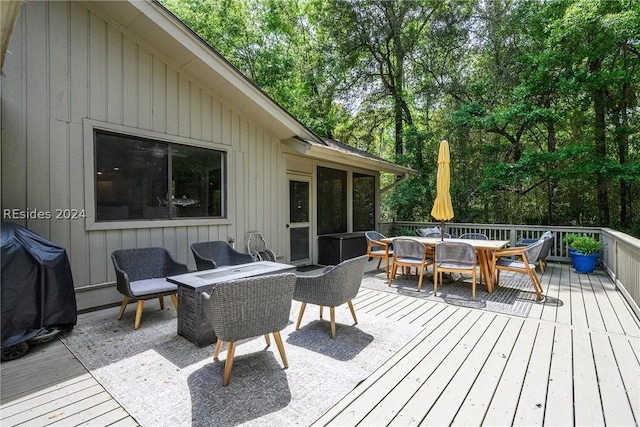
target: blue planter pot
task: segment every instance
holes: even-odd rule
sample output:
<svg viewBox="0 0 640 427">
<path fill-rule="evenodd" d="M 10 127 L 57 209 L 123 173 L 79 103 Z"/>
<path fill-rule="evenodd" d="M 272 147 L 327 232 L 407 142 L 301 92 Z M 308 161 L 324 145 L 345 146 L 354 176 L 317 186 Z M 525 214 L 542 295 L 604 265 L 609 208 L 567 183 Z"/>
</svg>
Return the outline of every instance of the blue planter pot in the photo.
<svg viewBox="0 0 640 427">
<path fill-rule="evenodd" d="M 578 252 L 573 252 L 571 255 L 574 268 L 579 273 L 592 273 L 595 269 L 598 260 L 600 255 L 599 253 L 586 255 Z"/>
</svg>

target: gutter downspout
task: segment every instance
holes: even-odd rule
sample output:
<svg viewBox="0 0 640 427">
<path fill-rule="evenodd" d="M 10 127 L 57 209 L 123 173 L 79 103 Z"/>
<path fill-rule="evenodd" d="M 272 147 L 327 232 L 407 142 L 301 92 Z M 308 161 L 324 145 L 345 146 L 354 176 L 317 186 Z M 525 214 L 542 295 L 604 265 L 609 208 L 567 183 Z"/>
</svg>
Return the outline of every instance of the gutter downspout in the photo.
<svg viewBox="0 0 640 427">
<path fill-rule="evenodd" d="M 396 187 L 404 182 L 409 179 L 410 174 L 406 171 L 403 176 L 399 179 L 398 179 L 391 184 L 385 187 L 380 190 L 380 194 L 382 194 Z"/>
</svg>

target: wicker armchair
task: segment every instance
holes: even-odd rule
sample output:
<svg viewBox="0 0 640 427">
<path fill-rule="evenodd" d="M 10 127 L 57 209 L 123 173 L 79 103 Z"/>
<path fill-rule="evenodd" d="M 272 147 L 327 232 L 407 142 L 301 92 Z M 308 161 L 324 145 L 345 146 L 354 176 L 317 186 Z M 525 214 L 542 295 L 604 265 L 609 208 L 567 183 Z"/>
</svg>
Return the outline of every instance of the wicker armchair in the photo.
<svg viewBox="0 0 640 427">
<path fill-rule="evenodd" d="M 393 254 L 392 244 L 380 241 L 386 237 L 377 231 L 365 231 L 365 237 L 367 241 L 367 255 L 372 258 L 380 258 L 377 267 L 379 269 L 383 258 L 385 261 L 385 271 L 388 278 L 389 272 L 389 259 Z"/>
<path fill-rule="evenodd" d="M 228 342 L 222 385 L 227 386 L 229 382 L 233 363 L 236 342 L 243 339 L 264 335 L 268 345 L 270 344 L 269 333 L 274 336 L 284 367 L 288 369 L 288 363 L 282 339 L 280 333 L 288 324 L 294 290 L 296 282 L 296 274 L 276 274 L 235 280 L 219 284 L 209 294 L 202 292 L 203 304 L 214 331 L 218 338 L 214 352 L 214 359 L 218 358 L 223 342 Z"/>
<path fill-rule="evenodd" d="M 117 250 L 112 253 L 111 258 L 115 269 L 117 282 L 117 289 L 124 297 L 117 319 L 121 319 L 127 306 L 130 301 L 137 301 L 134 329 L 138 329 L 141 322 L 144 301 L 148 299 L 159 298 L 161 309 L 164 309 L 164 296 L 169 294 L 176 309 L 178 304 L 177 295 L 177 285 L 167 282 L 166 277 L 181 274 L 189 273 L 187 265 L 177 262 L 165 248 L 159 247 Z"/>
<path fill-rule="evenodd" d="M 224 241 L 212 241 L 208 242 L 195 243 L 190 246 L 195 260 L 198 271 L 212 269 L 222 266 L 229 265 L 238 265 L 253 262 L 254 258 L 249 254 L 243 253 L 236 250 Z"/>
<path fill-rule="evenodd" d="M 472 298 L 475 302 L 476 286 L 476 250 L 472 245 L 462 242 L 442 242 L 435 245 L 434 282 L 434 295 L 437 295 L 438 282 L 442 280 L 442 272 L 459 273 L 472 273 Z"/>
<path fill-rule="evenodd" d="M 323 306 L 330 306 L 331 328 L 331 336 L 335 339 L 336 332 L 335 321 L 335 307 L 347 303 L 350 309 L 355 323 L 358 324 L 353 305 L 351 301 L 357 294 L 363 277 L 368 256 L 364 255 L 359 257 L 348 259 L 335 266 L 327 266 L 320 275 L 310 276 L 301 276 L 297 277 L 293 299 L 302 303 L 296 326 L 296 331 L 300 325 L 307 303 L 320 305 L 320 318 L 322 318 Z"/>
<path fill-rule="evenodd" d="M 544 299 L 542 295 L 543 290 L 541 282 L 537 274 L 534 263 L 538 258 L 540 252 L 546 241 L 542 239 L 540 239 L 526 247 L 514 247 L 502 249 L 495 252 L 494 256 L 495 262 L 494 267 L 496 278 L 496 283 L 499 283 L 500 271 L 503 270 L 522 273 L 527 275 L 531 281 L 537 296 L 538 300 L 542 301 Z"/>
</svg>

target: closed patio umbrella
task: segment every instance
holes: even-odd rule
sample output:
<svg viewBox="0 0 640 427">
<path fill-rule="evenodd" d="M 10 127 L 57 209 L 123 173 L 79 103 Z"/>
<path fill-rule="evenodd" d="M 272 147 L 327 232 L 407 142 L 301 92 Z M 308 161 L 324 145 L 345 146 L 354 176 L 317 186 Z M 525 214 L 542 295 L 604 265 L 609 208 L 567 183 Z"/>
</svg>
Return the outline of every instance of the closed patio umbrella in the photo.
<svg viewBox="0 0 640 427">
<path fill-rule="evenodd" d="M 450 159 L 448 141 L 444 140 L 440 143 L 438 159 L 437 180 L 437 194 L 431 214 L 435 219 L 441 221 L 441 238 L 443 241 L 444 235 L 444 222 L 453 218 L 454 216 L 450 193 Z"/>
</svg>

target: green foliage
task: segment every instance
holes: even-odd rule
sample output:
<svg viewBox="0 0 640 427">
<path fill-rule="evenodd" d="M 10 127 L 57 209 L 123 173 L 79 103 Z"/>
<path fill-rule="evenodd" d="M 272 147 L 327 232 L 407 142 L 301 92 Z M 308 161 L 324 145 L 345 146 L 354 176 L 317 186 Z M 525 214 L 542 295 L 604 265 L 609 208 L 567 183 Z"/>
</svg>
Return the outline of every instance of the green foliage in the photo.
<svg viewBox="0 0 640 427">
<path fill-rule="evenodd" d="M 570 247 L 580 253 L 587 255 L 598 253 L 605 247 L 602 242 L 592 237 L 584 235 L 581 235 L 574 238 L 571 243 Z"/>
</svg>

